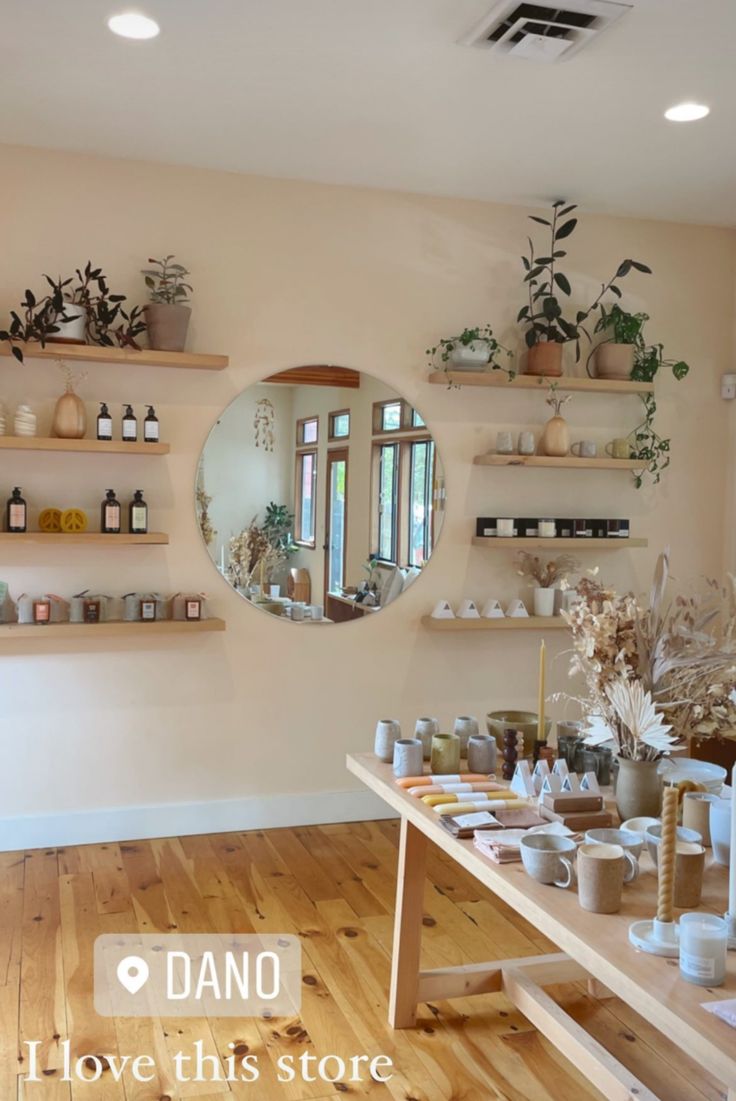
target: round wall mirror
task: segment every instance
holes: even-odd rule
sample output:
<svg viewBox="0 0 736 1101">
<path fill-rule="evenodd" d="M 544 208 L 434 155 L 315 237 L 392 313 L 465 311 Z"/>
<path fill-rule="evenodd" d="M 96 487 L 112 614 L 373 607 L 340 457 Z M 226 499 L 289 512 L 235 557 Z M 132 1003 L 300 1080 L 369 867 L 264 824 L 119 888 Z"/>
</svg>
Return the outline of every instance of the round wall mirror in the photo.
<svg viewBox="0 0 736 1101">
<path fill-rule="evenodd" d="M 301 367 L 280 372 L 244 390 L 224 411 L 206 439 L 197 474 L 196 503 L 199 526 L 213 564 L 239 594 L 261 611 L 304 625 L 345 622 L 378 614 L 416 581 L 433 552 L 444 517 L 444 478 L 436 446 L 419 412 L 386 384 L 366 374 L 341 367 Z"/>
</svg>

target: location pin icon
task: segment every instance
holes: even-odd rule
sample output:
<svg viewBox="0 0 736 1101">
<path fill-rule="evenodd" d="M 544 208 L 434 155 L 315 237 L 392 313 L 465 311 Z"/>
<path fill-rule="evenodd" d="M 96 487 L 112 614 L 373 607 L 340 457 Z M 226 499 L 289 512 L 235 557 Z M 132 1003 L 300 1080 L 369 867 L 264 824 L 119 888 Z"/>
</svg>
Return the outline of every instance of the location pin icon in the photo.
<svg viewBox="0 0 736 1101">
<path fill-rule="evenodd" d="M 117 967 L 117 976 L 118 980 L 125 990 L 134 996 L 144 986 L 149 977 L 149 967 L 145 960 L 137 956 L 130 956 L 123 959 Z"/>
</svg>

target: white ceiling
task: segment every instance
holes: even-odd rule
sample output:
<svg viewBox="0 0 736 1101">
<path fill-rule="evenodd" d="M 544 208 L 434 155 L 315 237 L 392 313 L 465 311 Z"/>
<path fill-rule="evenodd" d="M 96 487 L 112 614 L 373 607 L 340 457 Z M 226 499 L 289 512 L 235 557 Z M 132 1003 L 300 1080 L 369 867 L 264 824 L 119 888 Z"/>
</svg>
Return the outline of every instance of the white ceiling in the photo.
<svg viewBox="0 0 736 1101">
<path fill-rule="evenodd" d="M 525 203 L 565 196 L 601 212 L 736 225 L 736 2 L 732 0 L 634 0 L 634 9 L 568 62 L 538 65 L 455 44 L 490 8 L 495 0 L 142 0 L 138 6 L 161 23 L 161 37 L 145 43 L 114 38 L 105 26 L 107 16 L 136 4 L 136 0 L 4 0 L 0 72 L 0 141 L 210 167 L 242 172 Z M 663 109 L 687 98 L 710 104 L 713 113 L 701 123 L 666 124 Z"/>
</svg>

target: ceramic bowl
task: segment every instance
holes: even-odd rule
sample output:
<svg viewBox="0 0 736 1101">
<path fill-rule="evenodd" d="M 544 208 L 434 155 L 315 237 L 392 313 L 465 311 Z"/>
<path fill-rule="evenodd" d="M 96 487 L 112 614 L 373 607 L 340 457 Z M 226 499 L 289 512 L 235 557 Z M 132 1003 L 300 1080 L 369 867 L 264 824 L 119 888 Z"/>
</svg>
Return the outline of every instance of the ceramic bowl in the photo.
<svg viewBox="0 0 736 1101">
<path fill-rule="evenodd" d="M 648 827 L 645 834 L 645 839 L 650 857 L 656 866 L 662 826 L 660 821 L 656 825 Z M 676 832 L 676 837 L 677 841 L 687 842 L 702 845 L 702 837 L 697 831 L 683 827 L 678 826 Z"/>
<path fill-rule="evenodd" d="M 647 828 L 651 826 L 658 825 L 660 820 L 657 818 L 642 816 L 629 819 L 625 821 L 621 824 L 621 829 L 627 831 L 639 834 L 643 842 Z"/>
<path fill-rule="evenodd" d="M 665 784 L 675 784 L 682 780 L 690 780 L 703 786 L 708 793 L 719 795 L 727 776 L 727 770 L 721 766 L 700 760 L 681 757 L 673 757 L 665 761 L 660 767 L 660 773 Z"/>
<path fill-rule="evenodd" d="M 586 831 L 585 842 L 592 844 L 600 844 L 617 845 L 630 853 L 637 861 L 640 857 L 644 844 L 644 837 L 639 833 L 622 828 L 618 829 L 612 828 L 600 828 Z"/>
<path fill-rule="evenodd" d="M 487 713 L 486 718 L 488 733 L 495 737 L 499 750 L 503 752 L 503 741 L 504 731 L 508 729 L 514 729 L 523 733 L 524 737 L 524 757 L 533 758 L 537 737 L 538 718 L 537 713 L 526 711 L 511 710 L 505 711 L 501 710 Z M 552 719 L 545 719 L 545 738 L 549 738 L 552 727 Z"/>
</svg>

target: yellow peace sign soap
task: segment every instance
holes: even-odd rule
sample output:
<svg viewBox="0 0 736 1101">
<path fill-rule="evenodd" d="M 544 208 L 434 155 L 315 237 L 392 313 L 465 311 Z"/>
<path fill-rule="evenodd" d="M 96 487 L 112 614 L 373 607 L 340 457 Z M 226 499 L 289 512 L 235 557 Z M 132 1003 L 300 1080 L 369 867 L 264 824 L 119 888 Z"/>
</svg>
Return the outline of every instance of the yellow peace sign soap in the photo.
<svg viewBox="0 0 736 1101">
<path fill-rule="evenodd" d="M 51 507 L 43 509 L 39 516 L 39 528 L 41 532 L 50 533 L 56 533 L 61 532 L 62 528 L 61 521 L 62 517 L 62 513 L 60 509 Z"/>
<path fill-rule="evenodd" d="M 66 533 L 82 533 L 86 531 L 88 526 L 88 519 L 86 514 L 83 510 L 76 508 L 65 509 L 61 514 L 61 530 Z"/>
</svg>

